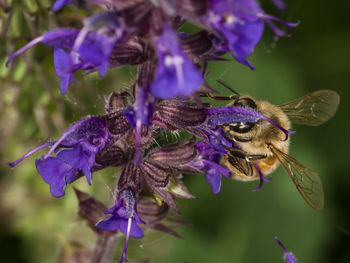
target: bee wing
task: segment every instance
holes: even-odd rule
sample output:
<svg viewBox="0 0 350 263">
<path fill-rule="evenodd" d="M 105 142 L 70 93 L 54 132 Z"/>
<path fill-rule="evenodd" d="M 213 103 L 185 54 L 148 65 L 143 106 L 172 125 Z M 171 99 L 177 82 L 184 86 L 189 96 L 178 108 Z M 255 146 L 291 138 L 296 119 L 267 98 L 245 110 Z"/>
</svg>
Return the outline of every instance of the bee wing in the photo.
<svg viewBox="0 0 350 263">
<path fill-rule="evenodd" d="M 340 98 L 338 94 L 334 91 L 330 90 L 320 90 L 307 94 L 304 96 L 287 103 L 278 106 L 284 111 L 288 116 L 291 121 L 296 124 L 306 125 L 311 126 L 317 126 L 329 120 L 334 115 L 337 110 L 339 103 Z"/>
<path fill-rule="evenodd" d="M 320 210 L 323 209 L 324 203 L 324 199 L 322 183 L 316 172 L 312 171 L 303 165 L 294 158 L 283 152 L 275 147 L 276 146 L 271 145 L 270 148 L 272 152 L 276 157 L 282 165 L 285 170 L 291 178 L 294 184 L 301 195 L 304 199 L 310 206 L 316 210 Z"/>
</svg>

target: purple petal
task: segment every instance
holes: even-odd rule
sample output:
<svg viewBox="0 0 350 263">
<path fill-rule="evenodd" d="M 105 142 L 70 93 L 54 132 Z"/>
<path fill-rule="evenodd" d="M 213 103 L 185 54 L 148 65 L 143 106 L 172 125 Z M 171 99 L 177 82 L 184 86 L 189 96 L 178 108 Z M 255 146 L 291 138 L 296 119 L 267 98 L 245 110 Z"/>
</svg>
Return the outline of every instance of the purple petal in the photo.
<svg viewBox="0 0 350 263">
<path fill-rule="evenodd" d="M 60 48 L 55 48 L 54 51 L 54 65 L 56 73 L 62 80 L 61 82 L 60 89 L 62 94 L 65 94 L 71 82 L 73 81 L 74 77 L 74 73 L 71 72 L 70 58 L 69 54 L 62 49 Z"/>
<path fill-rule="evenodd" d="M 99 150 L 104 147 L 105 144 L 109 138 L 109 134 L 106 122 L 104 120 L 102 117 L 97 117 L 93 116 L 80 120 L 69 127 L 55 143 L 51 148 L 49 152 L 43 157 L 46 158 L 52 154 L 59 146 L 71 147 L 76 145 L 83 141 L 88 142 L 95 146 L 97 150 Z"/>
<path fill-rule="evenodd" d="M 212 189 L 212 191 L 215 195 L 219 193 L 221 188 L 221 176 L 215 169 L 211 169 L 207 171 L 205 175 L 207 181 L 211 187 Z"/>
<path fill-rule="evenodd" d="M 246 23 L 239 28 L 240 32 L 237 39 L 234 43 L 229 43 L 229 47 L 232 53 L 234 58 L 239 62 L 250 67 L 252 69 L 256 69 L 248 62 L 247 57 L 253 53 L 255 47 L 261 38 L 264 30 L 264 24 L 262 20 L 258 20 L 252 23 Z"/>
<path fill-rule="evenodd" d="M 64 195 L 64 190 L 67 183 L 73 182 L 75 178 L 78 171 L 81 170 L 85 175 L 89 184 L 91 185 L 92 173 L 92 168 L 95 160 L 96 152 L 91 150 L 88 145 L 82 143 L 71 149 L 67 149 L 59 151 L 56 157 L 40 158 L 36 160 L 36 166 L 39 173 L 41 175 L 45 182 L 49 184 L 51 192 L 55 197 L 59 197 Z"/>
<path fill-rule="evenodd" d="M 124 219 L 120 219 L 113 216 L 110 216 L 110 217 L 101 221 L 97 223 L 96 227 L 101 230 L 108 231 L 115 231 L 119 229 L 122 221 L 126 221 Z"/>
<path fill-rule="evenodd" d="M 65 189 L 67 180 L 72 180 L 75 176 L 77 170 L 73 168 L 69 165 L 65 163 L 54 157 L 51 157 L 45 160 L 41 159 L 36 159 L 36 167 L 39 173 L 46 183 L 50 184 L 50 190 L 53 196 L 58 197 L 62 197 L 65 193 Z"/>
<path fill-rule="evenodd" d="M 144 236 L 144 232 L 143 231 L 136 223 L 134 219 L 133 219 L 131 223 L 130 235 L 135 238 L 142 238 Z M 128 220 L 121 220 L 120 225 L 120 231 L 124 233 L 125 234 L 127 234 Z"/>
<path fill-rule="evenodd" d="M 178 55 L 173 57 L 167 56 L 163 61 L 159 62 L 157 74 L 155 79 L 152 85 L 152 92 L 154 96 L 164 99 L 172 98 L 178 96 L 187 97 L 196 91 L 200 87 L 203 82 L 203 79 L 201 74 L 194 66 L 190 60 L 183 56 Z"/>
<path fill-rule="evenodd" d="M 79 29 L 65 28 L 60 28 L 62 29 L 58 29 L 52 30 L 44 34 L 43 37 L 42 43 L 46 45 L 64 49 L 72 50 L 73 45 L 76 38 L 79 33 Z"/>
<path fill-rule="evenodd" d="M 177 35 L 169 25 L 165 25 L 163 29 L 163 33 L 157 41 L 158 61 L 158 66 L 156 76 L 153 83 L 152 82 L 151 90 L 154 96 L 164 99 L 176 97 L 178 96 L 187 97 L 197 90 L 203 82 L 203 78 L 201 74 L 183 52 Z"/>
<path fill-rule="evenodd" d="M 221 14 L 236 13 L 251 14 L 255 14 L 260 11 L 261 11 L 261 9 L 256 0 L 210 0 L 211 8 L 214 12 Z"/>
<path fill-rule="evenodd" d="M 95 33 L 90 33 L 86 38 L 79 48 L 79 54 L 84 61 L 100 67 L 99 74 L 100 72 L 100 76 L 104 76 L 108 69 L 109 62 L 109 58 L 113 49 L 115 42 L 101 34 Z"/>
<path fill-rule="evenodd" d="M 52 8 L 52 11 L 56 12 L 57 11 L 61 9 L 73 1 L 74 0 L 56 0 Z"/>
<path fill-rule="evenodd" d="M 78 170 L 82 170 L 82 171 L 86 177 L 89 184 L 90 185 L 91 185 L 92 173 L 92 169 L 95 159 L 96 153 L 82 144 L 81 144 L 71 149 L 63 150 L 58 153 L 57 158 L 73 167 Z M 67 180 L 68 183 L 71 183 L 73 181 Z"/>
<path fill-rule="evenodd" d="M 206 160 L 203 160 L 204 164 L 205 162 L 205 167 L 207 167 L 207 168 L 216 170 L 217 172 L 223 175 L 227 178 L 229 178 L 231 176 L 230 171 L 226 168 L 222 166 L 217 163 Z"/>
</svg>

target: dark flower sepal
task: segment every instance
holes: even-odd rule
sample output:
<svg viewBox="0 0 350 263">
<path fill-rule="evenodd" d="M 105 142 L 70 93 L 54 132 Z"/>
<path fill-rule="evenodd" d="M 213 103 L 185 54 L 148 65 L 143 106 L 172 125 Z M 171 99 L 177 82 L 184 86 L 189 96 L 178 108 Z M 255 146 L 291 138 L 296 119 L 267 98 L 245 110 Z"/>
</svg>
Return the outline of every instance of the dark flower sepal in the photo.
<svg viewBox="0 0 350 263">
<path fill-rule="evenodd" d="M 106 209 L 105 205 L 99 201 L 89 194 L 74 188 L 75 194 L 77 198 L 78 202 L 78 213 L 81 218 L 83 218 L 91 229 L 99 234 L 101 234 L 102 231 L 97 228 L 96 225 L 104 215 L 104 212 Z"/>
<path fill-rule="evenodd" d="M 145 223 L 145 225 L 141 225 L 142 228 L 147 229 L 151 229 L 159 231 L 173 236 L 182 239 L 184 238 L 177 233 L 173 228 L 178 227 L 190 225 L 184 221 L 176 215 L 171 213 L 168 205 L 164 201 L 160 204 L 153 200 L 143 199 L 137 202 L 137 210 L 140 217 Z"/>
<path fill-rule="evenodd" d="M 187 128 L 198 126 L 206 122 L 207 116 L 206 110 L 208 106 L 207 104 L 203 104 L 203 107 L 198 105 L 194 103 L 181 101 L 176 99 L 171 100 L 164 100 L 156 105 L 156 110 L 154 118 L 153 122 L 160 126 L 169 126 L 173 127 L 177 129 L 189 129 Z M 159 116 L 159 118 L 156 117 Z"/>
</svg>

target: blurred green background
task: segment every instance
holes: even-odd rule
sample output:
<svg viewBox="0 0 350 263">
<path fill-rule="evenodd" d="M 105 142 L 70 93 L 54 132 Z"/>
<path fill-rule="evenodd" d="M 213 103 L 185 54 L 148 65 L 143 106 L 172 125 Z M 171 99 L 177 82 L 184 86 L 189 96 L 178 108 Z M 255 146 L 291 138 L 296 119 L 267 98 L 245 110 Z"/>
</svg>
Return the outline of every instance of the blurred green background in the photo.
<svg viewBox="0 0 350 263">
<path fill-rule="evenodd" d="M 251 95 L 258 99 L 265 99 L 277 104 L 283 103 L 318 89 L 334 89 L 341 95 L 341 104 L 335 117 L 320 127 L 293 126 L 297 132 L 292 138 L 290 153 L 307 166 L 318 172 L 324 185 L 325 197 L 325 209 L 317 213 L 305 204 L 286 173 L 280 167 L 273 175 L 273 180 L 256 193 L 251 192 L 259 183 L 244 183 L 223 179 L 221 194 L 214 196 L 204 178 L 197 175 L 188 175 L 183 179 L 189 189 L 199 199 L 191 200 L 179 200 L 181 216 L 193 225 L 177 230 L 186 240 L 180 240 L 152 230 L 142 240 L 131 240 L 128 252 L 129 260 L 149 258 L 151 262 L 202 262 L 233 262 L 237 263 L 282 262 L 282 251 L 274 241 L 275 234 L 295 254 L 301 263 L 350 262 L 350 173 L 349 140 L 350 88 L 350 43 L 349 2 L 344 0 L 332 3 L 325 0 L 313 1 L 287 1 L 288 10 L 281 14 L 265 0 L 263 4 L 269 12 L 289 21 L 301 21 L 291 38 L 284 38 L 276 42 L 268 27 L 261 42 L 250 59 L 257 69 L 253 71 L 235 62 L 219 62 L 210 64 L 208 82 L 218 88 L 215 79 L 222 79 L 239 92 Z M 42 152 L 25 161 L 12 170 L 4 164 L 4 159 L 12 161 L 37 145 L 58 137 L 71 123 L 87 115 L 100 114 L 104 111 L 101 95 L 126 87 L 135 78 L 135 68 L 112 69 L 103 80 L 96 74 L 78 77 L 78 81 L 72 85 L 65 96 L 59 95 L 59 80 L 52 67 L 52 48 L 41 45 L 32 49 L 16 59 L 10 68 L 5 68 L 5 53 L 18 48 L 34 37 L 58 25 L 80 25 L 80 16 L 71 14 L 78 10 L 73 6 L 56 15 L 46 11 L 51 0 L 1 1 L 0 6 L 9 5 L 4 9 L 0 9 L 0 166 L 0 261 L 21 263 L 54 262 L 60 250 L 68 241 L 74 241 L 88 247 L 93 247 L 96 236 L 81 222 L 76 220 L 77 203 L 72 187 L 68 186 L 65 197 L 58 199 L 51 196 L 48 187 L 36 172 L 34 161 Z M 75 183 L 76 188 L 90 192 L 107 204 L 110 193 L 109 186 L 117 174 L 112 168 L 94 174 L 93 186 L 88 187 L 85 179 Z"/>
</svg>

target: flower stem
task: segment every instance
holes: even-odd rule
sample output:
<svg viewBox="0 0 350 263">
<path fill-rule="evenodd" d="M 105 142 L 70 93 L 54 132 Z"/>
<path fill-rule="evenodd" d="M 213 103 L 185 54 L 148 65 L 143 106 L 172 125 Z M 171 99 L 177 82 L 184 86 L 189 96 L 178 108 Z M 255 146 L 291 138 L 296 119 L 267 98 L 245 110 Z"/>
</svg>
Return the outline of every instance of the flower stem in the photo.
<svg viewBox="0 0 350 263">
<path fill-rule="evenodd" d="M 113 262 L 112 257 L 113 259 L 115 249 L 117 245 L 118 238 L 117 235 L 118 231 L 111 232 L 107 231 L 103 231 L 103 232 L 99 234 L 93 251 L 92 256 L 90 263 L 108 263 Z M 114 194 L 112 194 L 109 202 L 112 206 L 115 202 L 115 196 L 117 195 L 118 191 L 118 184 L 116 184 L 114 188 Z M 120 172 L 119 170 L 119 178 L 120 176 L 121 170 Z"/>
<path fill-rule="evenodd" d="M 117 243 L 117 232 L 113 233 L 109 232 L 105 232 L 102 234 L 100 234 L 96 242 L 96 243 L 90 263 L 108 263 L 112 262 L 112 258 L 114 255 L 115 248 Z"/>
</svg>

